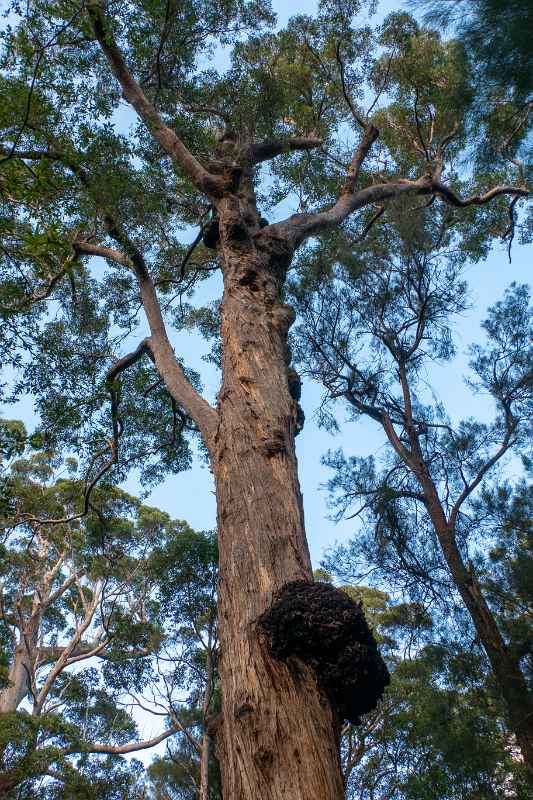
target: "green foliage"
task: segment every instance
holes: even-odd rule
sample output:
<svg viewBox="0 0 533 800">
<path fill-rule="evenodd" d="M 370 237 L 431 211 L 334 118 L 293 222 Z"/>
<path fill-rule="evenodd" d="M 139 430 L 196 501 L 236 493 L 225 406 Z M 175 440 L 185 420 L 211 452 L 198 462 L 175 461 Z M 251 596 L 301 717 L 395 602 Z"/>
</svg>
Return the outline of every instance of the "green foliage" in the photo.
<svg viewBox="0 0 533 800">
<path fill-rule="evenodd" d="M 121 235 L 143 254 L 167 317 L 178 332 L 194 328 L 216 343 L 209 359 L 220 364 L 218 284 L 213 285 L 209 301 L 198 310 L 193 302 L 194 291 L 219 267 L 213 252 L 198 244 L 184 265 L 186 229 L 206 219 L 208 204 L 160 153 L 144 127 L 128 127 L 120 94 L 85 17 L 73 4 L 40 0 L 24 10 L 13 4 L 13 24 L 3 32 L 1 133 L 3 145 L 0 168 L 2 252 L 0 266 L 0 359 L 18 375 L 6 400 L 31 395 L 40 421 L 35 435 L 43 448 L 76 453 L 90 482 L 102 470 L 116 482 L 137 468 L 144 488 L 190 466 L 197 427 L 171 399 L 152 362 L 146 356 L 109 382 L 107 372 L 134 340 L 142 323 L 138 285 L 129 270 L 111 261 L 88 264 L 76 250 L 75 241 L 110 242 L 108 212 L 120 222 Z M 282 30 L 274 32 L 269 4 L 229 0 L 222 4 L 192 0 L 177 5 L 145 1 L 116 3 L 110 11 L 113 33 L 132 72 L 142 78 L 143 90 L 192 151 L 209 164 L 224 117 L 239 140 L 312 134 L 322 137 L 328 155 L 286 152 L 254 178 L 260 203 L 269 214 L 279 204 L 320 209 L 336 199 L 359 132 L 345 96 L 377 98 L 370 117 L 382 132 L 374 153 L 364 166 L 362 180 L 368 182 L 417 177 L 423 162 L 434 157 L 436 143 L 453 133 L 448 145 L 447 181 L 458 191 L 475 192 L 496 180 L 512 182 L 516 167 L 498 156 L 498 166 L 474 159 L 470 170 L 459 169 L 459 161 L 490 123 L 473 104 L 475 84 L 462 49 L 404 13 L 391 14 L 377 30 L 361 24 L 358 15 L 373 5 L 359 2 L 321 2 L 316 17 L 298 15 Z M 451 241 L 463 257 L 482 258 L 494 236 L 504 234 L 509 222 L 504 200 L 476 209 L 457 210 L 441 203 L 428 214 L 428 229 L 445 219 Z M 355 275 L 390 241 L 372 239 L 357 251 L 352 245 L 375 211 L 370 210 L 301 251 L 302 279 L 309 288 L 317 271 L 328 271 L 339 256 Z M 505 113 L 491 115 L 489 140 L 495 148 L 508 138 L 510 105 Z M 218 72 L 207 66 L 217 42 L 231 48 L 228 69 Z M 519 156 L 526 131 L 518 131 L 505 153 Z M 47 154 L 34 160 L 10 156 L 14 151 Z M 111 462 L 110 435 L 119 438 L 119 453 Z M 199 376 L 184 365 L 187 376 L 200 389 Z M 387 212 L 393 224 L 398 216 L 393 204 Z M 115 417 L 112 421 L 112 391 L 116 393 Z M 38 42 L 50 43 L 41 53 Z"/>
<path fill-rule="evenodd" d="M 83 485 L 77 477 L 57 477 L 62 462 L 46 451 L 29 452 L 9 464 L 8 475 L 12 505 L 2 512 L 2 558 L 0 570 L 0 704 L 22 676 L 22 688 L 1 714 L 0 777 L 21 797 L 31 797 L 46 774 L 45 797 L 83 797 L 89 800 L 110 800 L 132 796 L 141 791 L 140 765 L 124 760 L 119 749 L 143 738 L 130 711 L 136 703 L 160 713 L 162 707 L 201 729 L 205 662 L 203 634 L 216 649 L 214 592 L 216 583 L 216 545 L 213 534 L 201 534 L 107 483 L 100 483 L 93 493 L 88 515 L 76 514 Z M 16 423 L 6 423 L 5 430 L 13 434 L 21 452 L 24 429 Z M 91 754 L 93 743 L 118 750 L 118 754 Z M 23 674 L 17 666 L 16 652 L 27 651 Z M 25 647 L 19 647 L 20 625 L 25 629 Z"/>
<path fill-rule="evenodd" d="M 371 232 L 372 262 L 362 271 L 353 258 L 338 257 L 326 273 L 316 273 L 310 286 L 308 273 L 290 287 L 302 317 L 293 337 L 293 351 L 303 367 L 325 387 L 321 422 L 330 426 L 335 402 L 342 397 L 354 422 L 364 415 L 383 426 L 390 447 L 370 458 L 330 451 L 323 462 L 334 471 L 328 485 L 334 518 L 357 518 L 355 537 L 327 552 L 322 566 L 326 576 L 333 576 L 366 602 L 382 648 L 391 658 L 392 684 L 378 716 L 365 722 L 361 731 L 347 731 L 345 761 L 353 797 L 392 796 L 400 798 L 494 798 L 507 791 L 517 798 L 527 797 L 525 775 L 514 757 L 508 712 L 448 566 L 430 506 L 438 501 L 459 555 L 478 582 L 509 652 L 517 659 L 528 688 L 533 677 L 531 655 L 531 487 L 521 478 L 506 482 L 495 466 L 506 453 L 516 453 L 529 466 L 532 372 L 530 292 L 526 286 L 511 285 L 502 299 L 490 308 L 483 326 L 485 343 L 470 347 L 468 385 L 473 392 L 490 396 L 495 412 L 491 421 L 451 419 L 426 383 L 432 363 L 452 363 L 456 353 L 452 319 L 469 305 L 462 274 L 462 255 L 446 219 L 413 219 L 407 208 L 398 207 L 395 227 Z M 435 492 L 432 501 L 417 473 L 421 466 Z M 372 575 L 374 597 L 358 585 Z"/>
<path fill-rule="evenodd" d="M 60 751 L 86 735 L 121 743 L 136 734 L 129 714 L 112 700 L 166 689 L 196 738 L 205 731 L 205 700 L 210 713 L 217 708 L 216 661 L 216 542 L 213 534 L 199 534 L 116 488 L 132 469 L 138 470 L 143 489 L 190 466 L 195 446 L 200 445 L 197 427 L 171 395 L 146 351 L 124 371 L 114 371 L 124 353 L 135 349 L 146 328 L 139 285 L 129 266 L 140 254 L 155 288 L 165 322 L 175 335 L 196 330 L 215 343 L 208 359 L 220 366 L 218 257 L 200 243 L 190 250 L 191 227 L 201 228 L 214 210 L 127 110 L 84 9 L 71 0 L 37 0 L 25 6 L 14 0 L 0 55 L 0 324 L 0 361 L 14 377 L 5 401 L 31 399 L 39 422 L 29 435 L 14 422 L 0 425 L 0 449 L 9 468 L 0 477 L 1 522 L 7 538 L 2 553 L 7 615 L 18 605 L 27 614 L 45 572 L 68 544 L 67 574 L 82 570 L 83 598 L 75 581 L 43 612 L 38 631 L 48 647 L 62 647 L 99 591 L 103 632 L 94 621 L 85 642 L 98 645 L 107 637 L 104 664 L 59 674 L 49 698 L 62 709 L 61 725 L 40 708 L 37 722 L 21 711 L 18 764 L 38 757 L 39 748 L 53 747 L 61 779 L 46 785 L 51 796 L 106 797 L 104 761 L 86 752 L 76 761 Z M 216 170 L 245 142 L 279 137 L 283 153 L 250 176 L 261 210 L 276 220 L 283 209 L 320 212 L 342 193 L 348 166 L 360 141 L 360 120 L 368 118 L 381 132 L 358 177 L 363 187 L 441 172 L 449 191 L 474 195 L 495 184 L 523 183 L 528 176 L 528 109 L 506 93 L 485 108 L 466 48 L 398 11 L 376 29 L 360 20 L 375 4 L 349 0 L 321 0 L 316 16 L 299 15 L 277 31 L 269 3 L 256 0 L 120 0 L 105 4 L 112 35 L 151 104 L 205 167 Z M 348 388 L 357 401 L 352 416 L 386 407 L 395 415 L 404 401 L 395 372 L 400 364 L 421 385 L 423 363 L 452 359 L 455 346 L 449 317 L 464 311 L 468 302 L 459 269 L 464 262 L 485 257 L 495 237 L 531 236 L 530 224 L 501 197 L 491 204 L 463 208 L 444 202 L 442 193 L 427 203 L 419 197 L 388 202 L 379 220 L 371 206 L 298 251 L 286 296 L 299 310 L 302 327 L 293 335 L 293 352 L 333 395 Z M 362 497 L 369 517 L 357 551 L 408 598 L 394 604 L 379 588 L 357 590 L 394 661 L 402 644 L 434 630 L 428 606 L 452 595 L 433 534 L 418 512 L 412 483 L 394 457 L 386 462 L 329 456 L 341 514 Z M 471 476 L 505 426 L 507 405 L 517 417 L 516 443 L 523 444 L 526 417 L 525 360 L 518 359 L 509 319 L 522 321 L 525 292 L 516 288 L 494 312 L 490 348 L 471 352 L 477 382 L 498 400 L 499 417 L 491 427 L 467 419 L 451 436 L 443 409 L 419 396 L 414 405 L 436 484 L 457 491 L 463 472 Z M 413 682 L 426 702 L 416 705 L 413 693 L 389 726 L 393 736 L 404 736 L 408 778 L 400 776 L 405 797 L 447 796 L 434 764 L 449 765 L 451 786 L 477 792 L 474 774 L 494 776 L 501 749 L 461 768 L 457 755 L 476 725 L 473 694 L 454 723 L 452 743 L 440 739 L 431 705 L 449 712 L 464 700 L 448 664 L 429 663 L 430 652 L 423 649 L 412 659 L 416 680 L 398 671 L 394 690 L 400 698 Z M 151 770 L 156 792 L 187 798 L 186 776 L 199 765 L 186 735 L 178 735 L 174 761 L 162 758 Z M 505 534 L 493 523 L 493 571 L 503 570 L 511 594 L 529 575 L 515 535 L 513 566 L 502 564 L 497 543 Z M 110 758 L 116 798 L 136 792 L 136 769 Z M 290 152 L 288 138 L 303 135 L 320 136 L 324 146 L 312 152 Z M 89 260 L 80 243 L 121 248 L 124 257 Z M 501 616 L 509 638 L 528 634 L 516 609 Z M 462 542 L 476 541 L 476 526 L 486 522 L 481 512 L 461 521 Z M 0 680 L 5 680 L 13 649 L 3 624 Z M 304 341 L 306 324 L 328 352 L 310 353 Z M 337 573 L 353 571 L 353 549 L 339 552 Z M 38 769 L 34 760 L 20 791 L 34 792 Z M 38 748 L 28 726 L 47 719 Z M 76 455 L 67 477 L 56 475 L 62 458 Z M 200 376 L 183 363 L 188 381 L 200 391 Z M 425 317 L 421 337 L 413 318 L 423 306 Z M 212 69 L 214 56 L 228 59 L 227 70 Z M 323 423 L 333 428 L 337 420 L 324 405 Z M 501 357 L 502 368 L 493 381 L 490 370 Z M 66 574 L 60 569 L 52 585 L 58 589 Z M 35 683 L 42 688 L 46 662 Z M 26 442 L 38 452 L 22 453 Z M 23 702 L 36 705 L 28 691 Z"/>
<path fill-rule="evenodd" d="M 367 614 L 371 608 L 374 631 L 387 658 L 392 678 L 384 699 L 376 711 L 367 716 L 359 728 L 346 728 L 342 743 L 343 766 L 347 782 L 347 798 L 395 797 L 399 800 L 429 800 L 437 796 L 443 800 L 492 799 L 510 791 L 510 777 L 514 772 L 516 793 L 509 796 L 525 798 L 527 790 L 522 784 L 513 757 L 512 747 L 501 725 L 501 709 L 492 694 L 483 656 L 479 649 L 471 647 L 467 638 L 446 636 L 434 643 L 435 628 L 433 619 L 415 603 L 395 603 L 384 592 L 363 586 L 345 588 L 362 596 Z"/>
<path fill-rule="evenodd" d="M 481 84 L 486 83 L 504 92 L 514 89 L 526 99 L 533 89 L 533 47 L 529 33 L 533 24 L 533 10 L 530 3 L 519 0 L 438 0 L 413 0 L 415 4 L 427 9 L 428 22 L 446 27 L 453 25 L 455 34 L 459 36 L 472 63 L 481 74 Z"/>
</svg>

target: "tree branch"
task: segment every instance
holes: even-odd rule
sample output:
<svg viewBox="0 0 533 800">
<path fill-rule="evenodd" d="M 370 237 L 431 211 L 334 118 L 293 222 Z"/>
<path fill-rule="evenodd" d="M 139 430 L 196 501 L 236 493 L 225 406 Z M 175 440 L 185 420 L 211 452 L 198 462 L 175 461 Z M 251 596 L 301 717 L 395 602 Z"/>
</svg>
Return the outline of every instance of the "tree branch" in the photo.
<svg viewBox="0 0 533 800">
<path fill-rule="evenodd" d="M 118 359 L 107 372 L 106 378 L 106 382 L 113 382 L 119 374 L 129 367 L 136 363 L 144 354 L 149 353 L 151 354 L 150 342 L 150 338 L 144 338 L 134 351 Z"/>
<path fill-rule="evenodd" d="M 323 141 L 314 137 L 294 137 L 286 140 L 281 140 L 273 139 L 250 145 L 248 152 L 248 156 L 253 163 L 259 163 L 273 158 L 281 154 L 290 152 L 311 150 L 323 146 Z"/>
<path fill-rule="evenodd" d="M 509 195 L 528 198 L 530 191 L 524 188 L 505 185 L 495 187 L 483 194 L 462 198 L 438 180 L 434 180 L 428 173 L 415 180 L 403 180 L 366 187 L 356 192 L 350 191 L 348 187 L 356 182 L 349 177 L 346 184 L 337 201 L 332 207 L 321 212 L 305 214 L 295 214 L 282 222 L 269 226 L 269 233 L 275 232 L 296 247 L 307 238 L 321 233 L 341 224 L 355 211 L 372 203 L 378 203 L 404 194 L 440 196 L 446 202 L 457 207 L 466 207 L 474 205 L 484 205 L 499 195 Z M 364 156 L 364 137 L 352 160 L 352 168 L 356 175 Z"/>
<path fill-rule="evenodd" d="M 371 125 L 367 125 L 360 143 L 353 155 L 348 172 L 348 176 L 345 184 L 341 193 L 353 194 L 361 167 L 372 145 L 379 136 L 379 130 Z"/>
<path fill-rule="evenodd" d="M 362 242 L 366 237 L 375 223 L 378 221 L 385 211 L 385 206 L 380 205 L 375 213 L 366 224 L 361 233 L 355 240 L 354 244 L 358 244 Z"/>
<path fill-rule="evenodd" d="M 65 580 L 57 589 L 48 595 L 48 597 L 43 600 L 41 608 L 45 610 L 51 605 L 69 589 L 72 584 L 76 582 L 76 580 L 84 574 L 84 570 L 75 572 L 67 578 Z"/>
<path fill-rule="evenodd" d="M 94 245 L 88 242 L 76 242 L 75 247 L 81 252 L 110 259 L 133 270 L 138 280 L 141 298 L 150 329 L 151 348 L 156 366 L 171 396 L 195 420 L 208 445 L 214 433 L 218 417 L 211 405 L 194 389 L 176 358 L 168 337 L 164 320 L 154 284 L 150 276 L 142 253 L 107 207 L 104 199 L 93 189 L 88 174 L 77 164 L 65 157 L 65 162 L 89 192 L 103 216 L 104 224 L 109 236 L 123 248 L 123 252 L 101 245 Z"/>
<path fill-rule="evenodd" d="M 208 444 L 216 426 L 217 414 L 210 404 L 193 388 L 176 358 L 168 337 L 155 287 L 146 267 L 143 256 L 110 215 L 105 211 L 107 222 L 106 226 L 112 238 L 127 249 L 128 254 L 100 245 L 83 242 L 76 243 L 76 248 L 89 255 L 100 256 L 114 261 L 133 270 L 138 279 L 142 303 L 149 325 L 151 335 L 149 339 L 144 340 L 142 352 L 136 353 L 136 360 L 149 348 L 153 355 L 156 366 L 171 396 L 195 421 Z M 131 360 L 126 366 L 135 362 Z"/>
<path fill-rule="evenodd" d="M 427 174 L 415 181 L 401 180 L 394 182 L 373 185 L 356 192 L 343 191 L 335 204 L 331 207 L 322 212 L 303 214 L 296 214 L 281 222 L 268 227 L 269 234 L 276 233 L 290 242 L 295 248 L 307 238 L 318 234 L 340 225 L 355 211 L 368 205 L 381 202 L 405 194 L 423 195 L 431 193 L 431 178 Z"/>
<path fill-rule="evenodd" d="M 177 732 L 180 728 L 176 725 L 167 729 L 157 736 L 150 739 L 132 743 L 125 745 L 112 745 L 84 742 L 79 745 L 68 748 L 63 751 L 63 755 L 69 755 L 77 753 L 95 753 L 120 755 L 138 751 L 150 748 L 158 744 Z"/>
<path fill-rule="evenodd" d="M 341 55 L 341 44 L 339 41 L 336 46 L 336 59 L 338 64 L 341 81 L 342 92 L 346 103 L 354 119 L 363 129 L 367 129 L 367 122 L 359 113 L 356 108 L 352 98 L 348 90 L 346 83 L 344 62 Z"/>
<path fill-rule="evenodd" d="M 449 525 L 452 530 L 455 530 L 456 521 L 461 507 L 464 502 L 475 490 L 485 476 L 490 470 L 508 450 L 511 445 L 512 436 L 517 426 L 517 422 L 513 420 L 507 429 L 505 435 L 501 444 L 493 456 L 489 459 L 481 466 L 476 475 L 470 483 L 466 485 L 458 498 L 452 508 L 449 519 Z"/>
<path fill-rule="evenodd" d="M 4 147 L 0 147 L 0 155 L 9 155 L 9 158 L 25 160 L 36 161 L 48 159 L 53 160 L 59 160 L 60 156 L 53 152 L 49 151 L 29 150 L 25 151 L 17 150 L 9 150 Z"/>
<path fill-rule="evenodd" d="M 200 164 L 171 128 L 166 125 L 131 74 L 117 45 L 99 0 L 90 0 L 87 10 L 95 36 L 109 64 L 111 71 L 121 86 L 125 98 L 135 109 L 155 140 L 161 147 L 183 170 L 190 178 L 195 186 L 202 192 L 209 195 L 220 196 L 225 180 L 210 173 Z"/>
<path fill-rule="evenodd" d="M 158 298 L 151 278 L 147 275 L 139 280 L 141 297 L 150 328 L 151 334 L 151 349 L 154 356 L 155 364 L 171 396 L 195 421 L 209 446 L 215 431 L 218 418 L 217 412 L 213 408 L 197 391 L 189 381 L 177 360 L 168 337 Z"/>
<path fill-rule="evenodd" d="M 452 190 L 439 181 L 432 181 L 432 192 L 442 197 L 448 203 L 453 206 L 462 208 L 474 205 L 484 205 L 496 197 L 502 195 L 512 195 L 518 197 L 526 197 L 530 194 L 529 190 L 519 187 L 515 187 L 507 185 L 497 186 L 493 188 L 481 195 L 475 195 L 462 199 Z"/>
<path fill-rule="evenodd" d="M 45 701 L 54 683 L 58 676 L 69 664 L 70 658 L 74 650 L 78 645 L 83 635 L 91 624 L 101 596 L 101 585 L 95 591 L 91 604 L 87 609 L 83 620 L 77 627 L 70 641 L 64 649 L 60 657 L 48 674 L 42 685 L 34 702 L 34 713 L 40 713 L 43 707 Z"/>
<path fill-rule="evenodd" d="M 76 241 L 73 245 L 74 249 L 79 253 L 103 258 L 117 263 L 130 269 L 134 269 L 134 266 L 130 258 L 124 253 L 112 248 L 101 245 L 94 244 L 84 241 Z"/>
</svg>

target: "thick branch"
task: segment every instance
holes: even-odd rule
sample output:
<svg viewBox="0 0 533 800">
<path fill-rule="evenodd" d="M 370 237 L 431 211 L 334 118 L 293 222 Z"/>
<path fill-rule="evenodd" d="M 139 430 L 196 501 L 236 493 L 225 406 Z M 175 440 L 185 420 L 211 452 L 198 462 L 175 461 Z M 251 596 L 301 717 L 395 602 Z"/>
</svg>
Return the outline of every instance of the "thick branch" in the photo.
<svg viewBox="0 0 533 800">
<path fill-rule="evenodd" d="M 215 410 L 211 406 L 191 385 L 182 368 L 177 361 L 168 337 L 157 294 L 141 253 L 129 240 L 113 219 L 106 213 L 106 226 L 111 236 L 128 251 L 128 254 L 100 245 L 95 245 L 85 242 L 77 243 L 76 247 L 87 254 L 103 257 L 133 269 L 138 279 L 142 303 L 149 324 L 151 336 L 141 344 L 142 352 L 132 354 L 136 360 L 149 348 L 153 355 L 156 366 L 171 396 L 195 421 L 208 443 L 214 431 L 217 417 Z"/>
<path fill-rule="evenodd" d="M 528 197 L 530 193 L 526 188 L 505 185 L 495 187 L 483 194 L 462 198 L 438 180 L 434 180 L 426 174 L 414 181 L 404 180 L 370 186 L 355 192 L 343 191 L 335 204 L 330 208 L 322 212 L 305 214 L 294 214 L 285 221 L 269 227 L 269 233 L 275 231 L 283 237 L 288 239 L 295 248 L 307 238 L 318 234 L 340 225 L 355 211 L 372 203 L 378 203 L 404 194 L 441 196 L 447 203 L 461 208 L 476 205 L 484 205 L 499 195 L 509 195 L 521 197 Z M 358 160 L 357 155 L 363 145 L 363 141 L 352 159 L 353 168 L 358 169 Z"/>
<path fill-rule="evenodd" d="M 119 374 L 129 367 L 136 363 L 145 353 L 151 353 L 150 344 L 150 340 L 145 337 L 134 351 L 122 357 L 116 361 L 108 371 L 105 379 L 109 382 L 114 381 Z"/>
<path fill-rule="evenodd" d="M 211 175 L 196 159 L 178 137 L 173 130 L 166 125 L 155 108 L 148 99 L 129 71 L 122 54 L 113 36 L 109 25 L 98 0 L 92 0 L 87 8 L 95 36 L 107 60 L 113 74 L 120 84 L 125 98 L 135 109 L 156 141 L 162 148 L 187 174 L 198 189 L 206 194 L 219 196 L 223 187 L 223 181 L 218 177 Z"/>
<path fill-rule="evenodd" d="M 276 232 L 283 238 L 287 238 L 295 248 L 307 238 L 318 234 L 340 225 L 355 211 L 373 203 L 378 203 L 405 194 L 421 195 L 431 193 L 431 179 L 427 175 L 415 181 L 399 180 L 401 181 L 373 185 L 352 193 L 347 191 L 342 192 L 338 200 L 331 208 L 318 213 L 298 214 L 293 215 L 283 222 L 269 226 L 269 234 Z"/>
<path fill-rule="evenodd" d="M 180 365 L 177 361 L 168 337 L 156 290 L 141 252 L 107 208 L 102 198 L 96 195 L 96 201 L 103 216 L 106 229 L 110 236 L 123 248 L 123 252 L 104 246 L 87 242 L 75 242 L 78 252 L 83 252 L 89 255 L 100 256 L 116 262 L 133 270 L 138 280 L 141 298 L 150 329 L 150 349 L 154 357 L 155 364 L 172 398 L 195 420 L 208 444 L 216 426 L 217 416 L 215 411 L 190 383 Z M 71 166 L 75 173 L 91 193 L 91 187 L 88 178 L 81 169 Z"/>
<path fill-rule="evenodd" d="M 354 153 L 350 165 L 346 182 L 343 188 L 343 193 L 353 194 L 361 167 L 370 149 L 379 136 L 379 130 L 371 125 L 365 127 L 363 136 L 361 141 Z"/>
<path fill-rule="evenodd" d="M 171 396 L 194 419 L 205 438 L 206 444 L 210 444 L 217 422 L 217 413 L 207 401 L 194 389 L 177 360 L 167 335 L 166 328 L 157 296 L 151 277 L 147 276 L 139 281 L 141 297 L 150 328 L 151 334 L 151 349 L 153 353 L 156 366 Z"/>
<path fill-rule="evenodd" d="M 54 602 L 66 592 L 78 578 L 84 574 L 84 570 L 80 570 L 67 577 L 63 583 L 54 591 L 49 594 L 42 602 L 42 610 L 44 610 L 51 606 Z"/>
<path fill-rule="evenodd" d="M 133 264 L 130 258 L 124 253 L 112 248 L 101 245 L 97 245 L 83 241 L 78 241 L 73 244 L 74 249 L 79 253 L 103 258 L 117 263 L 130 269 L 133 269 Z"/>
<path fill-rule="evenodd" d="M 321 147 L 323 143 L 322 140 L 312 137 L 295 137 L 285 140 L 278 140 L 274 139 L 265 141 L 251 145 L 248 153 L 250 160 L 254 163 L 259 163 L 273 158 L 283 153 L 310 150 Z"/>
<path fill-rule="evenodd" d="M 67 666 L 79 660 L 85 660 L 101 653 L 109 644 L 109 639 L 104 641 L 96 643 L 92 642 L 80 642 L 71 653 L 67 661 Z M 56 662 L 60 659 L 64 652 L 65 646 L 51 646 L 44 646 L 39 648 L 38 661 L 39 666 Z"/>
</svg>

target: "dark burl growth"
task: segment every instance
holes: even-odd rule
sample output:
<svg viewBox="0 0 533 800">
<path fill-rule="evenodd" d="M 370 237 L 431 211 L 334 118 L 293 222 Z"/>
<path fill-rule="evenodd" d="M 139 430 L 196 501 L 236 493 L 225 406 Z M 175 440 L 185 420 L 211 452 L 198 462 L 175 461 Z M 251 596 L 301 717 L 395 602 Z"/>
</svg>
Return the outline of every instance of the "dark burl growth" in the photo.
<svg viewBox="0 0 533 800">
<path fill-rule="evenodd" d="M 390 681 L 390 677 L 361 607 L 344 592 L 328 584 L 297 581 L 286 584 L 276 596 L 270 609 L 260 618 L 259 623 L 269 636 L 273 656 L 279 660 L 286 660 L 291 656 L 297 657 L 313 668 L 319 685 L 329 696 L 340 718 L 359 725 L 361 715 L 374 709 Z"/>
</svg>

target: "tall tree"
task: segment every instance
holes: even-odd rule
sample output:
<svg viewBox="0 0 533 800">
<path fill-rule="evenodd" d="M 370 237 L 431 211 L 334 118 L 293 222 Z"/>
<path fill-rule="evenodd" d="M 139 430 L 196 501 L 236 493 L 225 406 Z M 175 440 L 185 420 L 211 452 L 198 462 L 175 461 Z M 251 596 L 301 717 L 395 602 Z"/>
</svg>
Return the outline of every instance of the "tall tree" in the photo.
<svg viewBox="0 0 533 800">
<path fill-rule="evenodd" d="M 365 415 L 381 427 L 389 448 L 382 464 L 375 458 L 345 457 L 341 451 L 329 455 L 325 462 L 336 471 L 329 485 L 340 517 L 353 513 L 367 520 L 370 536 L 354 546 L 362 557 L 368 544 L 367 561 L 387 576 L 388 585 L 399 587 L 423 602 L 459 594 L 487 655 L 499 691 L 506 704 L 509 723 L 530 772 L 533 764 L 533 696 L 521 663 L 523 656 L 509 635 L 524 606 L 517 597 L 504 627 L 498 609 L 497 590 L 486 591 L 489 550 L 486 543 L 497 542 L 497 524 L 490 519 L 509 502 L 505 488 L 488 503 L 489 482 L 502 460 L 512 452 L 518 455 L 527 448 L 533 399 L 533 352 L 531 348 L 531 312 L 527 287 L 512 285 L 504 299 L 491 308 L 484 324 L 487 344 L 471 347 L 471 388 L 489 394 L 497 412 L 491 424 L 473 418 L 454 423 L 425 386 L 430 361 L 447 362 L 455 354 L 450 317 L 466 309 L 466 285 L 461 279 L 462 254 L 455 250 L 447 225 L 437 218 L 432 225 L 418 224 L 398 210 L 398 226 L 374 237 L 375 259 L 362 274 L 354 274 L 352 264 L 339 264 L 332 280 L 311 298 L 304 292 L 301 309 L 304 322 L 299 330 L 300 356 L 310 373 L 322 381 L 329 402 L 340 399 L 349 405 L 352 420 Z M 477 497 L 483 486 L 488 494 L 484 501 Z M 357 572 L 355 549 L 349 562 Z M 528 563 L 524 549 L 519 557 Z M 522 506 L 517 500 L 517 517 Z"/>
<path fill-rule="evenodd" d="M 35 790 L 44 777 L 46 793 L 110 799 L 115 791 L 132 792 L 141 776 L 138 767 L 130 771 L 120 756 L 148 749 L 177 734 L 187 737 L 201 761 L 208 759 L 208 745 L 196 738 L 196 730 L 205 728 L 213 690 L 216 552 L 213 536 L 197 533 L 115 488 L 102 483 L 92 496 L 89 515 L 66 522 L 79 500 L 82 484 L 73 477 L 54 479 L 58 464 L 46 451 L 13 462 L 7 480 L 9 503 L 1 517 L 2 557 L 0 592 L 0 631 L 4 669 L 0 690 L 0 788 L 7 797 Z M 152 715 L 160 730 L 156 735 L 140 740 L 131 710 Z M 196 694 L 203 716 L 197 721 L 188 704 L 180 701 L 184 690 Z M 19 426 L 5 425 L 9 434 L 24 434 Z M 207 777 L 198 795 L 207 796 Z M 193 672 L 205 661 L 200 679 Z"/>
<path fill-rule="evenodd" d="M 267 3 L 143 0 L 120 2 L 38 0 L 22 11 L 14 4 L 14 24 L 5 37 L 2 90 L 9 101 L 2 109 L 3 270 L 4 362 L 24 369 L 16 390 L 34 393 L 46 441 L 87 452 L 88 491 L 102 470 L 122 476 L 128 467 L 142 465 L 144 481 L 187 466 L 189 437 L 200 434 L 215 478 L 220 559 L 219 620 L 222 709 L 215 735 L 224 795 L 229 798 L 339 800 L 344 792 L 338 756 L 338 716 L 348 712 L 333 691 L 350 693 L 352 674 L 332 680 L 362 636 L 370 663 L 361 667 L 355 698 L 367 709 L 387 678 L 366 630 L 357 624 L 336 648 L 324 646 L 332 629 L 321 618 L 334 613 L 351 619 L 345 596 L 313 588 L 295 454 L 295 437 L 302 424 L 296 381 L 289 372 L 288 332 L 295 313 L 285 301 L 286 276 L 296 252 L 343 229 L 350 236 L 386 219 L 389 203 L 401 197 L 414 207 L 428 202 L 464 211 L 483 243 L 507 227 L 507 204 L 529 194 L 516 163 L 501 159 L 491 175 L 473 168 L 460 181 L 453 164 L 479 126 L 470 111 L 471 82 L 460 51 L 404 15 L 393 15 L 379 31 L 358 25 L 359 0 L 323 0 L 316 18 L 297 16 L 283 32 L 260 32 L 273 19 Z M 219 330 L 222 379 L 216 407 L 205 400 L 196 377 L 173 351 L 171 327 L 181 329 L 197 321 L 207 333 Z M 316 633 L 316 651 L 296 660 L 281 645 L 274 659 L 270 639 L 292 598 L 296 618 Z M 199 314 L 179 303 L 199 280 L 217 269 L 222 272 L 223 296 Z M 300 201 L 296 213 L 269 225 L 261 211 L 284 197 Z M 233 45 L 229 67 L 219 73 L 204 66 L 214 44 Z M 150 331 L 127 356 L 123 351 L 142 309 Z M 200 228 L 189 249 L 178 243 L 178 231 L 186 224 Z M 124 102 L 136 116 L 139 125 L 120 135 Z M 102 257 L 108 266 L 88 266 L 90 256 Z M 522 139 L 517 136 L 507 157 L 514 157 Z M 268 169 L 271 189 L 260 182 Z M 57 312 L 46 317 L 48 298 Z M 305 591 L 317 602 L 304 603 Z M 492 139 L 507 132 L 493 129 Z"/>
</svg>

